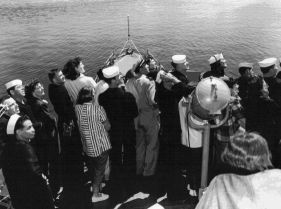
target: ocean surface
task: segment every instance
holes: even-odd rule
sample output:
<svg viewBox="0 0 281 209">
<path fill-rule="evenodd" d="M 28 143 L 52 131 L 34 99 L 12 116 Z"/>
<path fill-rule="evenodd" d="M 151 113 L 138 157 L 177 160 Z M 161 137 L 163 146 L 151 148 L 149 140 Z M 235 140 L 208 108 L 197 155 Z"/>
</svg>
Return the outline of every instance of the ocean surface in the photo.
<svg viewBox="0 0 281 209">
<path fill-rule="evenodd" d="M 191 68 L 200 71 L 209 71 L 208 58 L 213 54 L 222 52 L 228 63 L 228 75 L 238 76 L 237 68 L 238 62 L 247 61 L 255 63 L 255 68 L 258 72 L 257 61 L 269 57 L 281 57 L 281 0 L 275 0 L 0 0 L 0 93 L 5 92 L 4 83 L 12 79 L 19 78 L 27 82 L 31 79 L 37 77 L 41 79 L 46 88 L 48 84 L 47 71 L 53 68 L 62 68 L 68 59 L 78 56 L 82 57 L 88 75 L 92 76 L 103 64 L 114 49 L 121 49 L 127 38 L 127 15 L 130 15 L 130 30 L 131 38 L 140 51 L 144 52 L 148 49 L 166 68 L 170 68 L 171 56 L 175 54 L 186 54 Z"/>
</svg>

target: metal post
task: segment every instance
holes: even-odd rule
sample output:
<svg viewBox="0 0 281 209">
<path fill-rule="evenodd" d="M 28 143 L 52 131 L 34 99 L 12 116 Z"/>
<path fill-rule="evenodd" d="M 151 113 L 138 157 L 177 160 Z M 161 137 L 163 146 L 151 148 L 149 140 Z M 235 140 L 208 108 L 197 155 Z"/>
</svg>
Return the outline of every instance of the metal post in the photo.
<svg viewBox="0 0 281 209">
<path fill-rule="evenodd" d="M 203 193 L 203 192 L 207 186 L 208 176 L 208 169 L 209 157 L 209 153 L 210 135 L 210 124 L 207 123 L 204 128 L 203 137 L 203 146 L 202 159 L 201 176 L 201 186 L 199 190 L 199 199 L 202 197 Z"/>
<path fill-rule="evenodd" d="M 129 15 L 127 16 L 128 28 L 128 41 L 130 39 L 130 35 L 129 26 Z"/>
</svg>

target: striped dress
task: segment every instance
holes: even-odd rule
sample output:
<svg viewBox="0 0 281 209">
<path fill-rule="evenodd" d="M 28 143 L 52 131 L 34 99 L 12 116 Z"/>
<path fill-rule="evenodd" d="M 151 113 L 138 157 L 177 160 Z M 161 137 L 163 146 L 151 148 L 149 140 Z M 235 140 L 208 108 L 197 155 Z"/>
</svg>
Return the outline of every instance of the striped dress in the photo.
<svg viewBox="0 0 281 209">
<path fill-rule="evenodd" d="M 111 145 L 109 139 L 108 134 L 104 127 L 102 123 L 107 119 L 106 114 L 103 107 L 96 105 L 92 103 L 85 103 L 82 105 L 76 105 L 75 108 L 76 113 L 83 147 L 83 150 L 87 156 L 92 157 L 96 157 L 105 151 L 111 149 Z"/>
</svg>

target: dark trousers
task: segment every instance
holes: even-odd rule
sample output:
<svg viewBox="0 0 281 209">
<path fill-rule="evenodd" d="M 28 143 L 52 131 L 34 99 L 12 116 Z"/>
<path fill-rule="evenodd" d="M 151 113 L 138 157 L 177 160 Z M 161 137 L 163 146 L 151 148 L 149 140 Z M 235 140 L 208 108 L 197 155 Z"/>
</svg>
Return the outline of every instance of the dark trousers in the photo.
<svg viewBox="0 0 281 209">
<path fill-rule="evenodd" d="M 76 128 L 73 132 L 72 136 L 61 137 L 61 151 L 62 173 L 62 177 L 63 191 L 61 199 L 60 208 L 63 209 L 69 209 L 86 208 L 90 203 L 91 205 L 90 198 L 84 186 L 84 168 L 82 154 L 82 147 L 79 130 Z M 59 125 L 60 136 L 63 136 L 62 131 Z"/>
<path fill-rule="evenodd" d="M 202 147 L 198 148 L 191 148 L 183 146 L 182 145 L 183 153 L 183 158 L 182 158 L 185 163 L 185 168 L 187 172 L 187 182 L 190 186 L 191 189 L 199 191 L 201 179 L 201 175 L 202 155 Z"/>
<path fill-rule="evenodd" d="M 60 156 L 58 150 L 58 145 L 57 141 L 54 141 L 57 139 L 50 139 L 46 137 L 44 138 L 45 137 L 40 138 L 40 134 L 36 140 L 37 140 L 33 146 L 35 148 L 36 154 L 38 158 L 40 166 L 44 174 L 48 177 L 53 195 L 55 198 L 57 191 L 58 193 L 61 183 L 60 170 Z"/>
<path fill-rule="evenodd" d="M 167 196 L 169 200 L 182 200 L 186 198 L 186 192 L 185 181 L 181 174 L 181 170 L 182 164 L 181 159 L 182 155 L 182 151 L 180 143 L 180 137 L 179 132 L 173 131 L 165 132 L 160 133 L 159 137 L 160 141 L 159 157 L 158 166 L 158 172 L 160 175 L 161 181 L 160 179 L 161 185 L 160 192 L 165 194 L 167 191 Z"/>
<path fill-rule="evenodd" d="M 122 138 L 117 136 L 118 137 L 111 136 L 111 142 L 112 148 L 109 155 L 111 170 L 110 174 L 109 189 L 109 194 L 112 199 L 112 203 L 117 202 L 124 200 L 129 197 L 133 192 L 134 194 L 136 175 L 136 165 L 135 134 L 128 134 L 127 136 Z"/>
<path fill-rule="evenodd" d="M 106 151 L 97 156 L 98 157 L 93 157 L 87 156 L 87 160 L 86 163 L 89 170 L 89 174 L 92 181 L 93 187 L 97 188 L 99 188 L 104 176 L 105 168 L 108 157 L 108 152 Z"/>
</svg>

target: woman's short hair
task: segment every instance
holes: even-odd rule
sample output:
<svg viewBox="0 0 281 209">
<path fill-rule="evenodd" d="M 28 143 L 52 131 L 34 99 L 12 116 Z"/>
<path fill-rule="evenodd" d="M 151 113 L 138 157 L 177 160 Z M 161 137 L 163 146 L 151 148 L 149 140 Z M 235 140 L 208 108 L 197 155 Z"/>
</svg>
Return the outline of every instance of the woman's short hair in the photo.
<svg viewBox="0 0 281 209">
<path fill-rule="evenodd" d="M 34 79 L 25 86 L 26 98 L 29 99 L 33 97 L 33 92 L 35 91 L 37 84 L 41 83 L 39 79 L 36 78 Z"/>
<path fill-rule="evenodd" d="M 82 60 L 80 57 L 76 57 L 76 58 L 70 60 L 65 64 L 63 69 L 62 72 L 64 74 L 66 79 L 74 80 L 80 76 L 80 73 L 76 71 L 76 69 L 79 65 Z"/>
<path fill-rule="evenodd" d="M 227 164 L 234 168 L 238 168 L 245 169 L 249 171 L 262 171 L 272 167 L 271 159 L 271 155 L 266 140 L 262 136 L 257 133 L 251 132 L 246 132 L 244 133 L 239 133 L 232 137 L 225 148 L 221 156 L 222 161 Z"/>
<path fill-rule="evenodd" d="M 87 102 L 88 102 L 92 101 L 93 97 L 93 88 L 89 86 L 85 87 L 84 87 L 79 91 L 76 104 L 82 105 L 83 104 Z"/>
</svg>

